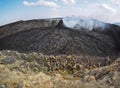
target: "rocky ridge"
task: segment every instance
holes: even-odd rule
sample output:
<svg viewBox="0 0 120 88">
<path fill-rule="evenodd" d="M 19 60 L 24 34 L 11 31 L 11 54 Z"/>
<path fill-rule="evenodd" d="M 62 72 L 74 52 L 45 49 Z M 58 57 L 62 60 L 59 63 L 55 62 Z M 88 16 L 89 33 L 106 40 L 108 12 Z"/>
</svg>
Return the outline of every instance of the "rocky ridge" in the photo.
<svg viewBox="0 0 120 88">
<path fill-rule="evenodd" d="M 2 38 L 6 36 L 8 36 L 15 33 L 26 30 L 33 28 L 45 27 L 56 26 L 59 22 L 61 19 L 62 18 L 52 18 L 54 19 L 50 18 L 52 19 L 39 19 L 41 20 L 37 19 L 25 21 L 22 20 L 20 21 L 5 25 L 1 26 L 0 29 L 0 38 Z"/>
<path fill-rule="evenodd" d="M 88 87 L 95 88 L 100 88 L 98 87 L 104 88 L 108 88 L 112 87 L 119 88 L 120 86 L 119 81 L 120 83 L 120 60 L 118 57 L 114 62 L 110 63 L 109 64 L 109 60 L 103 62 L 108 62 L 106 65 L 108 66 L 101 65 L 103 64 L 96 66 L 98 65 L 93 65 L 93 64 L 97 58 L 94 59 L 94 62 L 88 61 L 88 64 L 92 63 L 90 64 L 92 65 L 87 65 L 83 62 L 90 59 L 88 58 L 90 57 L 74 56 L 70 55 L 58 56 L 52 56 L 54 55 L 48 56 L 39 53 L 35 53 L 35 52 L 27 54 L 21 53 L 14 51 L 1 51 L 0 54 L 0 87 L 3 88 L 48 88 L 54 88 L 52 87 L 59 88 L 84 88 L 90 88 Z M 98 63 L 98 62 L 99 61 L 95 62 Z"/>
</svg>

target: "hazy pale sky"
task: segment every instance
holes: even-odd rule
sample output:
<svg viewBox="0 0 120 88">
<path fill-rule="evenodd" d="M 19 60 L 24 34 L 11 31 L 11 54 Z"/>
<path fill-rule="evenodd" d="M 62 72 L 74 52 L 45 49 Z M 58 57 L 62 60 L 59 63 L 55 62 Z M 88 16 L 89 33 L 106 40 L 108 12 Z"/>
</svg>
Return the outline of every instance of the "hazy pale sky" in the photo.
<svg viewBox="0 0 120 88">
<path fill-rule="evenodd" d="M 6 24 L 12 22 L 20 20 L 38 19 L 45 18 L 49 18 L 70 16 L 74 15 L 75 16 L 91 18 L 97 19 L 103 21 L 112 23 L 116 22 L 120 22 L 120 0 L 0 0 L 0 25 Z"/>
</svg>

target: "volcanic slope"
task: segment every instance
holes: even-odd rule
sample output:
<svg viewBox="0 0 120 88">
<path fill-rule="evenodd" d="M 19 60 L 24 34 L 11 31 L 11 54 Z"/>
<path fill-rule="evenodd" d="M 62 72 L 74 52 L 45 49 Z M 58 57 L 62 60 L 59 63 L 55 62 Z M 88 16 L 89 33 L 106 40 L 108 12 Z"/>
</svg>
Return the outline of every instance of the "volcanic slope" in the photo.
<svg viewBox="0 0 120 88">
<path fill-rule="evenodd" d="M 85 31 L 75 30 L 71 29 L 61 26 L 62 27 L 58 26 L 54 27 L 47 27 L 35 28 L 27 30 L 26 30 L 19 32 L 13 34 L 5 37 L 0 40 L 0 49 L 3 50 L 7 49 L 12 50 L 16 50 L 20 52 L 31 52 L 35 51 L 36 52 L 40 52 L 44 54 L 54 54 L 52 55 L 61 54 L 82 54 L 95 55 L 106 56 L 111 55 L 115 53 L 115 46 L 113 38 L 106 35 L 95 32 Z"/>
</svg>

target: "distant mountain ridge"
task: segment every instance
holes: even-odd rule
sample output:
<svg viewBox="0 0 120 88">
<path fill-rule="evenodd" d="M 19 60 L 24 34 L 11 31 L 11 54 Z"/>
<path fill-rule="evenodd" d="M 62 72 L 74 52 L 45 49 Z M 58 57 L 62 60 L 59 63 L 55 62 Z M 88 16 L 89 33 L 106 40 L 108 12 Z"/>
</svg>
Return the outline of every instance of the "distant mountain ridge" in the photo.
<svg viewBox="0 0 120 88">
<path fill-rule="evenodd" d="M 116 24 L 116 25 L 120 26 L 120 22 L 118 22 L 114 24 Z"/>
</svg>

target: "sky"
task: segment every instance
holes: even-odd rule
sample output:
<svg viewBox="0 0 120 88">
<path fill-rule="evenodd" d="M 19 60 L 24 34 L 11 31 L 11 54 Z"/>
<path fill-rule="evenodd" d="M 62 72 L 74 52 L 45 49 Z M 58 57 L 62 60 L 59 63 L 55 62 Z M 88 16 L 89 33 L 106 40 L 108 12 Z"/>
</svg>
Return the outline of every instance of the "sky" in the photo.
<svg viewBox="0 0 120 88">
<path fill-rule="evenodd" d="M 95 19 L 102 21 L 111 23 L 120 22 L 120 0 L 0 0 L 0 25 L 2 25 L 17 21 L 22 20 L 40 19 L 47 18 L 65 17 L 68 16 L 75 16 L 88 18 Z"/>
</svg>

